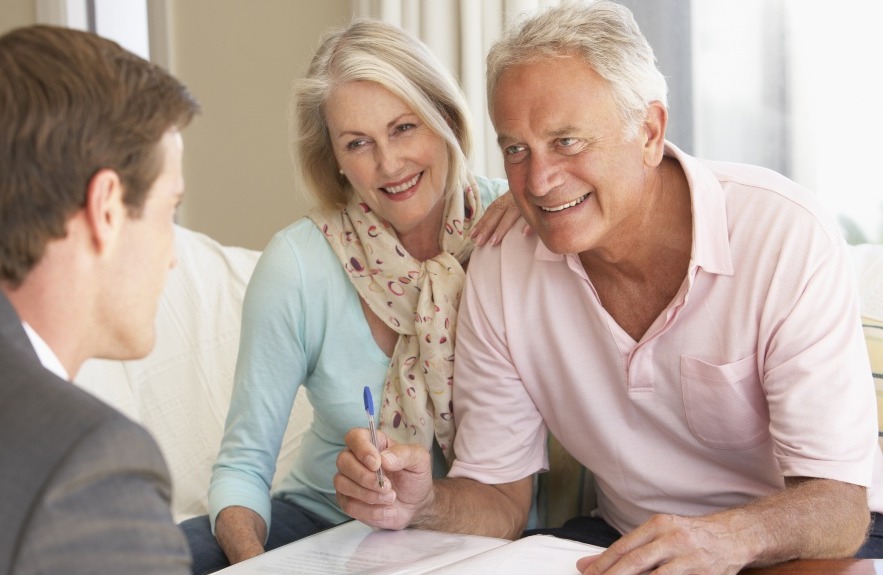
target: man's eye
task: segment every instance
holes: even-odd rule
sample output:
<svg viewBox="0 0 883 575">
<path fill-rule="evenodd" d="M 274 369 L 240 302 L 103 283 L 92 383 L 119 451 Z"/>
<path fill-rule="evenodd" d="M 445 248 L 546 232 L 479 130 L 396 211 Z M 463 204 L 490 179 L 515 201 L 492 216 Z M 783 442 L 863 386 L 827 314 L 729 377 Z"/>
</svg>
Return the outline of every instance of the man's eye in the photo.
<svg viewBox="0 0 883 575">
<path fill-rule="evenodd" d="M 562 154 L 569 155 L 578 153 L 583 147 L 581 144 L 582 140 L 570 137 L 566 137 L 557 139 L 557 147 Z"/>
<path fill-rule="evenodd" d="M 526 146 L 518 145 L 505 147 L 503 150 L 504 161 L 511 164 L 519 163 L 525 159 L 528 153 Z"/>
</svg>

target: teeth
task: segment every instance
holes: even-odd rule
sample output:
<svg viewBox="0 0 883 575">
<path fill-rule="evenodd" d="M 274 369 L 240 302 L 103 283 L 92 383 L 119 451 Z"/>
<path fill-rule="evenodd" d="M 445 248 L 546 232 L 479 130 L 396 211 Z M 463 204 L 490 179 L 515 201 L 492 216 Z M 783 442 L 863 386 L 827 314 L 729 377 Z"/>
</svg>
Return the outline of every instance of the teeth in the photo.
<svg viewBox="0 0 883 575">
<path fill-rule="evenodd" d="M 577 205 L 583 202 L 587 198 L 589 194 L 587 194 L 571 202 L 555 207 L 541 207 L 542 210 L 548 212 L 555 212 L 563 210 Z"/>
<path fill-rule="evenodd" d="M 382 188 L 386 192 L 390 194 L 397 194 L 402 192 L 410 188 L 416 184 L 422 174 L 417 173 L 410 181 L 404 183 L 397 186 Z"/>
</svg>

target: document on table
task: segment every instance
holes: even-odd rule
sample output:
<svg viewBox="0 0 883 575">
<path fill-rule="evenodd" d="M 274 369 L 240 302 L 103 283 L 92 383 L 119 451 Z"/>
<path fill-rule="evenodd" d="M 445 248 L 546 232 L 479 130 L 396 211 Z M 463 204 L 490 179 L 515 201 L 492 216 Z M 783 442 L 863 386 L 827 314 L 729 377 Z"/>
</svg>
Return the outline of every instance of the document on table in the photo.
<svg viewBox="0 0 883 575">
<path fill-rule="evenodd" d="M 544 573 L 549 574 L 576 575 L 575 562 L 581 557 L 602 552 L 602 548 L 547 536 L 533 536 L 512 542 L 502 539 L 419 530 L 392 531 L 375 529 L 356 521 L 352 521 L 271 551 L 220 571 L 224 575 L 260 574 L 265 575 L 367 575 L 482 574 L 505 573 L 509 575 Z"/>
<path fill-rule="evenodd" d="M 545 535 L 535 535 L 514 541 L 458 562 L 426 572 L 435 575 L 452 574 L 478 574 L 535 575 L 539 573 L 551 575 L 579 575 L 576 565 L 577 560 L 585 556 L 600 554 L 604 548 Z"/>
</svg>

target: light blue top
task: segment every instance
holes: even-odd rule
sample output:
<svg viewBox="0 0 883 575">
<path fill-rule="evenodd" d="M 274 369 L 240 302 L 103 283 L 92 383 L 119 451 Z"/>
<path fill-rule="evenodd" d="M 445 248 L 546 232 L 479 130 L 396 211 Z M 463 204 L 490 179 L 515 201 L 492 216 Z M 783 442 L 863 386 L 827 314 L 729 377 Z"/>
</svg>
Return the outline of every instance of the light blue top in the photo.
<svg viewBox="0 0 883 575">
<path fill-rule="evenodd" d="M 234 388 L 223 441 L 213 470 L 209 494 L 209 514 L 214 532 L 214 519 L 223 508 L 237 504 L 254 510 L 270 525 L 270 489 L 281 444 L 298 388 L 303 385 L 314 411 L 313 423 L 304 434 L 298 457 L 278 489 L 284 498 L 336 524 L 349 519 L 338 507 L 332 482 L 345 433 L 355 427 L 366 427 L 363 388 L 368 385 L 374 397 L 380 397 L 390 361 L 375 342 L 359 302 L 359 296 L 329 244 L 311 220 L 304 218 L 275 234 L 259 260 L 247 288 L 243 306 L 242 332 L 234 380 Z M 477 178 L 482 205 L 486 206 L 508 189 L 506 181 Z M 374 413 L 379 423 L 379 409 Z"/>
</svg>

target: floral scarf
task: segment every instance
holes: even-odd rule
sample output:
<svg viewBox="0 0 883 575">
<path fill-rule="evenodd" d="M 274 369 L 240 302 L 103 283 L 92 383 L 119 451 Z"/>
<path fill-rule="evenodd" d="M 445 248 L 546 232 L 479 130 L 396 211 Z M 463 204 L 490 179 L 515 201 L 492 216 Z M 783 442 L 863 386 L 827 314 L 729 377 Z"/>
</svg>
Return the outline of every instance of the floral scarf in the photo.
<svg viewBox="0 0 883 575">
<path fill-rule="evenodd" d="M 357 291 L 374 313 L 399 335 L 387 374 L 381 406 L 380 428 L 398 443 L 420 443 L 431 451 L 433 436 L 438 440 L 449 466 L 453 460 L 454 421 L 452 404 L 453 358 L 457 312 L 465 275 L 463 264 L 471 255 L 473 244 L 467 235 L 483 211 L 475 185 L 468 185 L 463 193 L 448 196 L 440 238 L 441 254 L 422 262 L 414 258 L 401 246 L 394 229 L 380 218 L 354 194 L 347 206 L 339 211 L 312 210 L 310 217 L 322 232 L 343 265 Z"/>
</svg>

